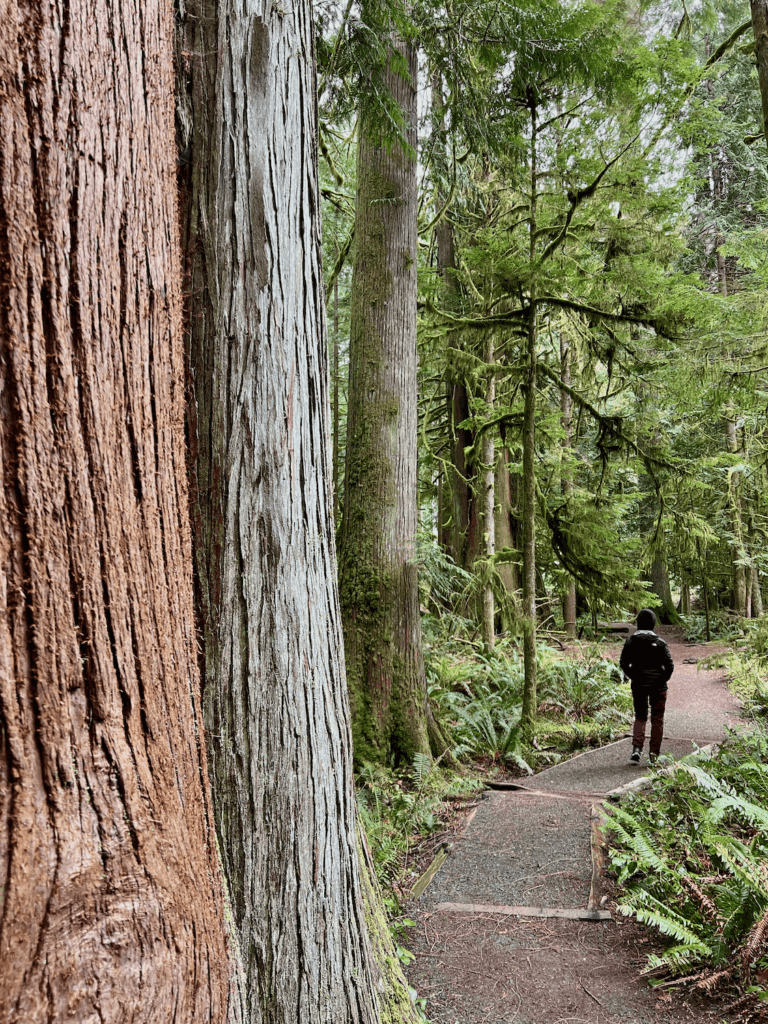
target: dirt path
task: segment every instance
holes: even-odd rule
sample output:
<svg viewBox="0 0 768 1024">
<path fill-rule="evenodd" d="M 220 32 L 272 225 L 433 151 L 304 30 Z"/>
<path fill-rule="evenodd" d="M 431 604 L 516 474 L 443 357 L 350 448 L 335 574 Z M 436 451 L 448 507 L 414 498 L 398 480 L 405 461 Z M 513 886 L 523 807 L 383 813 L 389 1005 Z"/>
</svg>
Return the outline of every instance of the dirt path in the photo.
<svg viewBox="0 0 768 1024">
<path fill-rule="evenodd" d="M 594 866 L 591 847 L 593 808 L 606 793 L 644 774 L 645 768 L 629 764 L 630 739 L 624 739 L 551 768 L 526 781 L 528 791 L 493 792 L 480 806 L 429 888 L 407 911 L 417 923 L 410 946 L 416 957 L 408 972 L 410 982 L 427 1001 L 426 1015 L 437 1024 L 671 1024 L 683 1021 L 720 1024 L 723 1014 L 704 1002 L 693 1004 L 674 989 L 653 990 L 637 975 L 650 948 L 647 932 L 626 919 L 588 920 L 520 916 L 521 907 L 532 913 L 554 909 L 578 916 L 588 910 L 596 918 L 602 903 L 612 906 Z M 686 645 L 666 635 L 676 667 L 669 689 L 662 753 L 678 756 L 725 736 L 726 727 L 739 727 L 739 706 L 717 671 L 697 670 L 696 662 L 714 651 L 711 647 Z"/>
</svg>

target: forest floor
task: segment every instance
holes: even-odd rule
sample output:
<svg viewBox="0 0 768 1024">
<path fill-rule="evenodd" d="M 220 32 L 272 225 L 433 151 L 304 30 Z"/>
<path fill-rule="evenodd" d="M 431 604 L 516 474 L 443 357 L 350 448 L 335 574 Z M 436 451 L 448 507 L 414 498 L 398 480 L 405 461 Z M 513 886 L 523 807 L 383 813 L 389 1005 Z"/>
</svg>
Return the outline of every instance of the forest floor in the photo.
<svg viewBox="0 0 768 1024">
<path fill-rule="evenodd" d="M 410 983 L 426 1001 L 425 1016 L 435 1024 L 673 1024 L 684 1021 L 719 1024 L 725 1019 L 721 1003 L 692 996 L 674 987 L 651 988 L 640 974 L 648 954 L 659 944 L 656 933 L 616 913 L 612 883 L 593 866 L 592 836 L 602 800 L 612 790 L 647 773 L 645 756 L 639 768 L 630 763 L 631 741 L 627 738 L 586 752 L 523 781 L 526 789 L 491 793 L 466 820 L 464 830 L 452 839 L 452 852 L 420 899 L 403 908 L 416 923 L 407 942 L 415 957 L 407 970 Z M 726 729 L 740 726 L 739 705 L 718 670 L 698 669 L 698 662 L 722 647 L 686 644 L 670 630 L 661 629 L 676 665 L 670 682 L 662 752 L 677 757 L 725 737 Z M 525 917 L 511 912 L 522 907 L 584 911 L 589 907 L 611 911 L 610 919 L 594 920 Z"/>
</svg>

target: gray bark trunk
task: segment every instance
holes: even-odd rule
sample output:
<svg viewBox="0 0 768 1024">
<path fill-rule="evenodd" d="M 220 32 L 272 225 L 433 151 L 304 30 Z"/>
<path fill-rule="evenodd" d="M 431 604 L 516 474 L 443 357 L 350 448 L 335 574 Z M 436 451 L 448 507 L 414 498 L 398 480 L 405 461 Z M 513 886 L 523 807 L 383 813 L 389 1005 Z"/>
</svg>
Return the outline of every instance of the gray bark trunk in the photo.
<svg viewBox="0 0 768 1024">
<path fill-rule="evenodd" d="M 184 394 L 173 125 L 172 25 L 170 5 L 152 0 L 76 0 L 58 5 L 6 0 L 0 20 L 0 351 L 0 915 L 0 1022 L 31 1024 L 71 1021 L 206 1022 L 226 1019 L 229 975 L 223 895 L 210 810 L 199 702 L 183 428 Z"/>
<path fill-rule="evenodd" d="M 743 560 L 745 556 L 744 533 L 742 519 L 741 484 L 742 474 L 734 471 L 729 478 L 729 500 L 731 515 L 731 527 L 735 539 L 732 548 L 733 565 L 732 576 L 732 608 L 737 614 L 747 617 L 747 572 Z M 725 422 L 727 446 L 730 453 L 735 454 L 738 450 L 738 444 L 735 417 L 732 409 Z"/>
<path fill-rule="evenodd" d="M 191 357 L 196 419 L 191 431 L 196 442 L 194 515 L 205 665 L 205 720 L 209 732 L 217 830 L 231 894 L 250 1002 L 250 1022 L 375 1022 L 377 972 L 367 939 L 357 845 L 351 743 L 336 576 L 331 483 L 327 346 L 319 255 L 319 197 L 316 164 L 315 86 L 311 48 L 313 29 L 308 2 L 297 0 L 288 13 L 265 0 L 222 0 L 190 9 L 194 127 L 191 212 L 188 228 Z"/>
<path fill-rule="evenodd" d="M 496 543 L 497 551 L 504 549 L 518 549 L 518 524 L 515 515 L 508 460 L 509 454 L 502 435 L 501 449 L 497 461 L 495 492 L 496 496 Z M 502 562 L 498 566 L 498 572 L 504 591 L 504 599 L 501 604 L 501 614 L 502 630 L 511 631 L 519 616 L 519 560 Z"/>
<path fill-rule="evenodd" d="M 764 612 L 759 572 L 756 568 L 752 577 L 752 618 L 760 618 Z"/>
<path fill-rule="evenodd" d="M 393 44 L 406 61 L 410 78 L 386 71 L 386 84 L 405 115 L 409 153 L 396 141 L 386 145 L 377 126 L 361 118 L 359 136 L 355 249 L 352 293 L 346 470 L 340 551 L 340 579 L 350 699 L 352 703 L 355 759 L 410 762 L 415 752 L 429 752 L 429 718 L 423 662 L 415 548 L 417 520 L 417 389 L 416 310 L 417 217 L 416 168 L 416 55 L 414 46 L 396 40 Z"/>
<path fill-rule="evenodd" d="M 483 511 L 484 543 L 484 556 L 488 560 L 487 577 L 483 584 L 482 599 L 482 631 L 484 643 L 487 650 L 493 649 L 495 636 L 495 610 L 494 591 L 491 576 L 493 569 L 492 561 L 496 548 L 495 525 L 495 451 L 494 434 L 492 430 L 486 430 L 483 440 L 484 486 L 484 507 Z M 486 391 L 486 413 L 491 417 L 495 404 L 495 373 L 489 370 Z M 487 341 L 485 357 L 488 364 L 493 363 L 494 357 L 493 338 L 491 334 Z"/>
</svg>

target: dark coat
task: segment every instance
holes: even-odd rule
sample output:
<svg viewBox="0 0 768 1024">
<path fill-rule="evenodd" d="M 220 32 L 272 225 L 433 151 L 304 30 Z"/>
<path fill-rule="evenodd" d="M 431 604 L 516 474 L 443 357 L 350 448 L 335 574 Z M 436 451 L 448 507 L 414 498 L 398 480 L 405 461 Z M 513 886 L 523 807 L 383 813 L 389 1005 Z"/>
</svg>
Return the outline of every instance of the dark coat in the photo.
<svg viewBox="0 0 768 1024">
<path fill-rule="evenodd" d="M 674 671 L 674 663 L 666 642 L 654 632 L 650 630 L 638 630 L 625 641 L 620 658 L 620 666 L 625 675 L 629 677 L 633 684 L 659 690 L 666 690 L 668 681 Z"/>
</svg>

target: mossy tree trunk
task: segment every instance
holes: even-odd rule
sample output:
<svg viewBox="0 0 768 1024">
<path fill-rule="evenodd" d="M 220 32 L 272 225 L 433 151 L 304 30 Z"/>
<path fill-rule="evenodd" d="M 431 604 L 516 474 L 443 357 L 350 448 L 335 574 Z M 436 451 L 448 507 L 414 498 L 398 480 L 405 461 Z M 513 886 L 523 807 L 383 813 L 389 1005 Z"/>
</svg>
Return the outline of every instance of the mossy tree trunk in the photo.
<svg viewBox="0 0 768 1024">
<path fill-rule="evenodd" d="M 672 598 L 666 559 L 663 553 L 657 553 L 653 559 L 650 571 L 650 580 L 653 592 L 661 602 L 656 611 L 659 622 L 668 625 L 679 624 L 681 620 Z"/>
<path fill-rule="evenodd" d="M 340 550 L 340 587 L 356 761 L 410 761 L 416 752 L 430 752 L 429 721 L 422 649 L 415 543 L 417 523 L 417 359 L 416 336 L 417 208 L 416 155 L 416 52 L 413 46 L 395 38 L 392 43 L 406 62 L 408 77 L 388 69 L 385 82 L 404 114 L 407 149 L 397 141 L 384 140 L 378 126 L 361 114 L 357 171 L 357 196 L 351 310 L 347 448 Z"/>
<path fill-rule="evenodd" d="M 573 425 L 573 400 L 566 388 L 570 388 L 572 381 L 572 353 L 568 337 L 565 333 L 560 333 L 561 379 L 565 388 L 561 390 L 561 423 L 563 434 L 563 447 L 561 479 L 561 492 L 566 499 L 574 492 L 573 473 L 570 463 Z M 576 583 L 571 578 L 562 597 L 562 607 L 565 633 L 569 637 L 576 637 Z"/>
<path fill-rule="evenodd" d="M 368 940 L 366 892 L 359 863 L 349 710 L 346 688 L 334 542 L 326 325 L 320 258 L 314 69 L 309 49 L 314 31 L 308 2 L 297 0 L 288 14 L 267 0 L 202 0 L 189 7 L 188 33 L 194 129 L 187 209 L 188 321 L 193 400 L 190 404 L 198 599 L 204 645 L 206 721 L 219 843 L 228 879 L 249 998 L 248 1023 L 372 1024 L 379 1020 L 378 989 L 384 985 Z"/>
<path fill-rule="evenodd" d="M 479 520 L 474 490 L 475 460 L 467 458 L 467 452 L 474 449 L 474 434 L 469 428 L 458 426 L 470 418 L 469 393 L 458 366 L 451 365 L 451 353 L 459 351 L 462 343 L 460 331 L 449 337 L 448 376 L 445 387 L 449 441 L 449 467 L 445 475 L 440 536 L 441 544 L 457 565 L 470 570 L 478 553 L 479 535 Z M 449 216 L 443 216 L 434 229 L 438 272 L 444 284 L 442 302 L 448 310 L 456 309 L 460 297 L 457 273 L 454 226 Z M 432 113 L 435 121 L 445 131 L 445 104 L 440 73 L 432 75 Z M 441 184 L 436 190 L 435 215 L 442 210 L 447 200 L 445 185 Z M 445 180 L 448 176 L 448 154 L 440 152 L 435 158 L 439 172 Z"/>
<path fill-rule="evenodd" d="M 767 146 L 768 144 L 768 0 L 750 0 L 751 16 L 756 49 L 756 57 L 763 118 L 763 129 Z"/>
<path fill-rule="evenodd" d="M 537 706 L 536 653 L 536 532 L 535 528 L 536 506 L 536 404 L 538 323 L 535 276 L 532 280 L 529 303 L 525 374 L 523 388 L 524 394 L 522 516 L 522 562 L 523 566 L 522 595 L 524 686 L 521 721 L 524 731 L 531 734 Z M 531 99 L 531 122 L 530 221 L 530 259 L 533 264 L 536 252 L 537 206 L 536 115 L 535 100 Z"/>
</svg>

